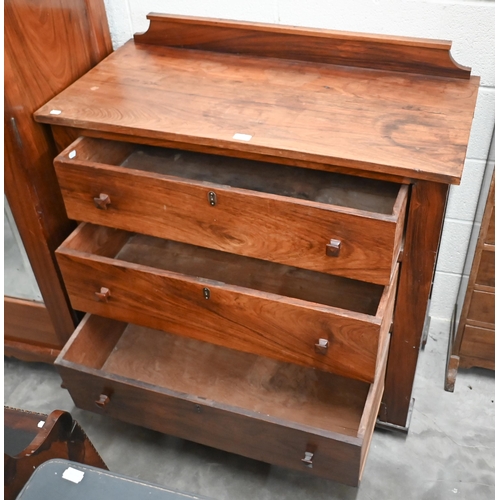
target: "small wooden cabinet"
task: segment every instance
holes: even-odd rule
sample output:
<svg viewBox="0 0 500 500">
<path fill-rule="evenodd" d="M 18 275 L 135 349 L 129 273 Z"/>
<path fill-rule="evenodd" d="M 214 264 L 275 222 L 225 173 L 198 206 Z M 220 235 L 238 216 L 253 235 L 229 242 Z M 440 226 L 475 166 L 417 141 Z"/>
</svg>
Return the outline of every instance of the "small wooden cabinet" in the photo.
<svg viewBox="0 0 500 500">
<path fill-rule="evenodd" d="M 421 335 L 449 184 L 460 180 L 479 81 L 449 59 L 449 43 L 150 14 L 151 27 L 35 113 L 36 120 L 50 124 L 61 152 L 54 162 L 69 218 L 82 222 L 56 252 L 73 307 L 88 313 L 55 362 L 77 406 L 263 461 L 357 485 L 363 470 L 376 419 L 405 430 Z"/>
<path fill-rule="evenodd" d="M 481 225 L 461 314 L 456 333 L 451 339 L 451 351 L 448 361 L 445 389 L 451 392 L 453 391 L 459 366 L 463 368 L 480 367 L 495 370 L 495 180 L 493 176 L 490 186 Z"/>
</svg>

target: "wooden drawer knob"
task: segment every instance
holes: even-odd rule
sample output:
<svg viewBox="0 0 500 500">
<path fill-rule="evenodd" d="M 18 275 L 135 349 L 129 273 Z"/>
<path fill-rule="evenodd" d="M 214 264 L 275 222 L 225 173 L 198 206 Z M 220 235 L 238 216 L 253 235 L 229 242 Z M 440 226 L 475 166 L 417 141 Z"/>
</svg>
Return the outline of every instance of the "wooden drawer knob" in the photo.
<svg viewBox="0 0 500 500">
<path fill-rule="evenodd" d="M 315 352 L 319 354 L 326 355 L 329 345 L 329 341 L 325 339 L 319 339 L 315 345 Z"/>
<path fill-rule="evenodd" d="M 331 239 L 329 243 L 326 246 L 326 255 L 330 257 L 338 257 L 340 252 L 341 246 L 341 241 L 336 239 Z"/>
<path fill-rule="evenodd" d="M 99 197 L 95 197 L 94 200 L 95 206 L 99 209 L 107 209 L 107 206 L 111 203 L 109 195 L 100 192 Z"/>
<path fill-rule="evenodd" d="M 97 400 L 95 402 L 96 406 L 97 406 L 102 409 L 103 409 L 109 404 L 110 400 L 110 399 L 109 395 L 105 394 L 101 394 Z"/>
<path fill-rule="evenodd" d="M 101 287 L 100 291 L 99 292 L 95 292 L 95 295 L 99 301 L 104 302 L 108 302 L 108 301 L 110 297 L 110 291 L 109 289 L 105 287 Z"/>
</svg>

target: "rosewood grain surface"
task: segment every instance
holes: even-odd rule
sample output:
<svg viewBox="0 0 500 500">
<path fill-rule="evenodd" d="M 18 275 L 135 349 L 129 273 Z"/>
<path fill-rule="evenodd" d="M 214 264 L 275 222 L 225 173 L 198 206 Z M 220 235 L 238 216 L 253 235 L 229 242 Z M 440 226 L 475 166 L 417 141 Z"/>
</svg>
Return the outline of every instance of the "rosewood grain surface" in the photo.
<svg viewBox="0 0 500 500">
<path fill-rule="evenodd" d="M 460 179 L 477 92 L 478 79 L 460 80 L 295 61 L 164 47 L 129 42 L 105 61 L 36 112 L 34 117 L 41 122 L 152 139 L 214 147 L 223 153 L 234 150 L 396 175 L 458 184 Z M 234 140 L 234 134 L 249 134 L 250 141 Z M 49 114 L 54 109 L 62 111 L 58 116 Z"/>
<path fill-rule="evenodd" d="M 65 93 L 37 113 L 37 119 L 55 125 L 58 130 L 65 126 L 89 136 L 232 156 L 395 181 L 412 185 L 407 237 L 401 260 L 401 274 L 382 415 L 381 419 L 402 427 L 406 425 L 421 331 L 423 325 L 447 190 L 445 184 L 459 182 L 477 93 L 479 78 L 463 79 L 303 61 L 321 52 L 328 43 L 315 42 L 319 36 L 339 40 L 338 34 L 304 34 L 302 29 L 258 26 L 247 40 L 233 42 L 241 45 L 243 55 L 216 52 L 223 29 L 228 33 L 235 27 L 208 20 L 192 20 L 192 29 L 185 26 L 190 20 L 171 22 L 185 25 L 164 32 L 163 45 L 177 35 L 184 43 L 200 44 L 199 34 L 204 32 L 203 50 L 166 47 L 144 43 L 128 44 Z M 443 63 L 443 45 L 438 42 L 420 43 L 413 41 L 409 45 L 423 47 L 421 64 L 433 71 L 433 56 Z M 258 39 L 270 39 L 274 31 L 278 58 L 244 53 L 250 47 L 262 46 Z M 282 34 L 307 37 L 308 43 L 297 43 L 297 60 L 292 60 Z M 150 28 L 151 43 L 159 43 L 157 23 Z M 347 44 L 364 43 L 357 35 L 346 34 Z M 414 65 L 409 57 L 411 71 L 428 71 Z M 61 107 L 61 115 L 50 115 L 50 109 Z M 248 141 L 240 141 L 235 134 L 249 134 Z M 354 55 L 346 50 L 344 63 Z M 467 72 L 459 70 L 458 77 L 466 77 Z M 405 53 L 408 40 L 399 47 Z M 435 51 L 429 59 L 427 49 Z"/>
<path fill-rule="evenodd" d="M 17 340 L 11 340 L 8 338 L 4 338 L 4 355 L 8 357 L 12 357 L 29 362 L 41 362 L 51 364 L 55 361 L 61 350 L 58 348 L 54 348 Z"/>
<path fill-rule="evenodd" d="M 469 79 L 470 68 L 463 67 L 454 62 L 450 54 L 451 42 L 438 40 L 424 40 L 416 38 L 374 35 L 327 30 L 231 21 L 168 15 L 152 13 L 146 17 L 152 22 L 146 33 L 134 35 L 135 42 L 140 43 L 240 54 L 359 67 Z"/>
<path fill-rule="evenodd" d="M 420 181 L 412 185 L 403 254 L 395 308 L 393 329 L 389 353 L 385 389 L 378 420 L 396 425 L 403 429 L 407 428 L 408 409 L 410 405 L 413 384 L 423 329 L 443 220 L 448 190 L 448 185 Z"/>
<path fill-rule="evenodd" d="M 465 368 L 476 367 L 495 369 L 495 208 L 495 178 L 493 172 L 480 229 L 463 304 L 457 329 L 452 328 L 450 335 L 451 349 L 448 361 L 447 377 L 445 383 L 446 390 L 453 391 L 457 374 L 458 366 Z"/>
<path fill-rule="evenodd" d="M 485 323 L 495 325 L 495 294 L 490 291 L 476 290 L 473 291 L 468 313 L 468 320 L 478 323 Z"/>
<path fill-rule="evenodd" d="M 14 340 L 58 348 L 60 347 L 60 342 L 56 334 L 54 327 L 47 310 L 44 304 L 5 296 L 4 299 L 4 337 Z"/>
<path fill-rule="evenodd" d="M 5 407 L 4 412 L 4 460 L 4 499 L 9 500 L 14 500 L 33 473 L 34 469 L 46 461 L 55 458 L 64 458 L 80 463 L 84 463 L 107 470 L 107 467 L 78 423 L 74 421 L 69 413 L 59 410 L 55 410 L 49 415 L 29 412 L 13 408 Z M 40 421 L 44 422 L 43 427 L 37 427 Z"/>
<path fill-rule="evenodd" d="M 353 485 L 358 485 L 363 443 L 371 437 L 370 424 L 383 376 L 380 368 L 373 388 L 365 383 L 238 352 L 132 325 L 122 325 L 123 333 L 114 348 L 108 344 L 102 351 L 110 353 L 104 365 L 92 363 L 88 367 L 81 363 L 82 345 L 100 352 L 104 335 L 93 335 L 94 342 L 84 341 L 88 331 L 107 330 L 102 318 L 98 319 L 100 326 L 94 326 L 94 316 L 87 316 L 68 343 L 57 362 L 57 366 L 75 402 L 79 407 L 108 414 L 130 422 L 270 463 L 305 471 Z M 305 451 L 313 447 L 315 453 L 312 470 L 301 463 Z M 93 403 L 105 391 L 110 395 L 108 404 L 102 410 Z M 83 339 L 76 350 L 72 345 L 78 338 Z M 157 362 L 150 362 L 153 351 Z"/>
<path fill-rule="evenodd" d="M 382 325 L 388 326 L 386 318 L 392 312 L 392 304 L 387 298 L 395 290 L 396 279 L 382 292 L 382 287 L 303 271 L 267 262 L 262 262 L 171 242 L 165 242 L 149 237 L 132 238 L 131 244 L 125 244 L 119 254 L 108 257 L 79 250 L 79 242 L 98 241 L 112 249 L 116 246 L 108 241 L 117 239 L 121 244 L 125 238 L 122 232 L 86 224 L 80 227 L 57 252 L 58 258 L 73 305 L 77 309 L 128 322 L 132 322 L 248 352 L 373 382 Z M 315 347 L 320 339 L 326 339 L 330 344 L 325 354 L 317 353 Z M 96 295 L 104 287 L 109 290 L 109 298 L 100 301 Z M 337 288 L 338 292 L 329 295 L 329 288 Z M 385 304 L 383 311 L 377 307 L 379 301 Z"/>
<path fill-rule="evenodd" d="M 495 285 L 495 247 L 488 245 L 484 245 L 480 260 L 479 266 L 477 271 L 476 282 L 479 286 L 490 287 L 494 289 Z"/>
<path fill-rule="evenodd" d="M 4 39 L 5 50 L 4 59 L 5 104 L 4 113 L 5 147 L 5 191 L 52 323 L 59 347 L 63 345 L 73 330 L 75 322 L 53 252 L 75 226 L 67 218 L 52 162 L 56 152 L 49 130 L 33 121 L 32 113 L 106 56 L 112 49 L 103 2 L 99 0 L 5 0 L 4 5 L 5 26 Z M 26 355 L 33 357 L 35 349 L 31 349 Z M 39 335 L 43 339 L 45 335 L 42 330 Z"/>
<path fill-rule="evenodd" d="M 494 328 L 483 328 L 476 326 L 466 325 L 464 331 L 460 351 L 460 366 L 466 368 L 476 366 L 495 370 L 495 332 Z"/>
<path fill-rule="evenodd" d="M 406 207 L 407 187 L 370 180 L 361 180 L 330 173 L 196 154 L 165 150 L 135 149 L 130 156 L 131 145 L 84 139 L 68 147 L 55 163 L 68 214 L 71 218 L 148 234 L 247 256 L 385 285 L 389 284 L 400 247 Z M 328 257 L 326 249 L 332 238 L 339 240 L 341 245 L 338 257 Z M 108 196 L 109 202 L 105 209 L 96 208 L 94 199 L 102 194 Z M 126 162 L 127 168 L 116 167 L 112 164 Z M 210 204 L 209 193 L 215 193 L 214 205 Z"/>
</svg>

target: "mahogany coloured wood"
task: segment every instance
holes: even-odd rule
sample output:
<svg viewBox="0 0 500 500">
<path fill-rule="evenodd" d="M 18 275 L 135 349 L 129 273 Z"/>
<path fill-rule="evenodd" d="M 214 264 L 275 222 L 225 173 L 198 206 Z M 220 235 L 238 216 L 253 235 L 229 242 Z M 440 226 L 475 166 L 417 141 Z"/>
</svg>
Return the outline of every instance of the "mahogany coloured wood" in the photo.
<svg viewBox="0 0 500 500">
<path fill-rule="evenodd" d="M 468 319 L 476 323 L 495 324 L 495 294 L 489 291 L 477 290 L 477 289 L 472 292 L 471 302 L 469 306 Z"/>
<path fill-rule="evenodd" d="M 484 245 L 482 254 L 481 254 L 479 266 L 477 271 L 476 282 L 479 286 L 495 288 L 495 251 L 494 246 Z"/>
<path fill-rule="evenodd" d="M 379 415 L 379 421 L 390 423 L 404 429 L 408 428 L 408 411 L 410 406 L 412 390 L 429 296 L 443 221 L 448 190 L 448 185 L 420 181 L 412 184 L 405 239 L 403 261 L 400 268 L 400 277 L 396 302 L 392 335 L 388 361 L 385 389 Z"/>
<path fill-rule="evenodd" d="M 466 368 L 477 366 L 494 370 L 495 368 L 495 358 L 494 354 L 495 348 L 495 330 L 491 328 L 484 328 L 476 326 L 466 325 L 464 331 L 460 351 L 459 363 L 461 367 Z"/>
<path fill-rule="evenodd" d="M 4 299 L 4 337 L 14 340 L 36 344 L 43 344 L 57 348 L 60 347 L 59 340 L 56 335 L 52 321 L 44 304 L 27 300 L 23 300 L 5 296 Z"/>
<path fill-rule="evenodd" d="M 8 407 L 4 407 L 4 498 L 8 500 L 14 500 L 31 476 L 36 467 L 48 460 L 55 458 L 63 458 L 108 470 L 105 464 L 79 424 L 75 422 L 68 412 L 56 410 L 49 415 L 41 414 Z"/>
<path fill-rule="evenodd" d="M 473 259 L 466 291 L 457 329 L 452 328 L 450 334 L 451 351 L 449 356 L 445 382 L 445 389 L 451 393 L 454 389 L 458 367 L 466 368 L 479 367 L 495 370 L 495 219 L 495 178 L 494 171 L 490 185 Z"/>
<path fill-rule="evenodd" d="M 190 30 L 185 26 L 168 30 L 160 41 L 154 23 L 149 27 L 155 43 L 167 45 L 176 31 L 185 41 L 203 31 L 205 50 L 167 47 L 142 43 L 128 44 L 74 86 L 37 112 L 37 120 L 52 124 L 61 144 L 67 145 L 69 136 L 79 135 L 238 157 L 392 181 L 411 185 L 409 213 L 404 249 L 401 255 L 401 270 L 384 401 L 380 419 L 405 428 L 417 357 L 443 217 L 448 183 L 459 183 L 477 92 L 478 78 L 436 77 L 408 72 L 364 68 L 291 59 L 285 43 L 276 43 L 283 55 L 282 59 L 253 53 L 240 55 L 217 52 L 222 30 L 227 36 L 234 27 L 208 20 L 203 21 L 203 28 L 198 31 L 199 19 L 194 19 Z M 251 31 L 252 46 L 259 47 L 258 38 L 267 39 L 275 31 L 279 40 L 283 28 L 269 26 Z M 322 43 L 313 43 L 306 51 L 299 42 L 298 49 L 307 58 L 321 49 Z M 439 60 L 443 52 L 443 45 L 431 42 L 427 46 Z M 301 29 L 287 28 L 287 34 L 307 37 Z M 346 44 L 360 41 L 357 35 L 346 34 Z M 430 58 L 422 57 L 422 66 L 433 66 Z M 337 35 L 324 33 L 320 36 L 339 40 Z M 52 109 L 61 110 L 61 115 L 50 115 Z M 73 132 L 65 134 L 62 127 L 72 128 Z"/>
<path fill-rule="evenodd" d="M 4 355 L 8 357 L 12 357 L 29 362 L 40 362 L 52 364 L 60 353 L 60 348 L 54 348 L 31 343 L 32 342 L 26 342 L 4 338 Z"/>
<path fill-rule="evenodd" d="M 76 404 L 81 408 L 118 417 L 123 420 L 270 463 L 308 472 L 353 485 L 359 482 L 361 465 L 368 450 L 363 445 L 370 439 L 380 398 L 385 362 L 381 362 L 373 385 L 244 353 L 240 353 L 205 343 L 131 325 L 127 325 L 88 315 L 67 344 L 56 363 L 64 382 Z M 95 404 L 104 390 L 109 396 L 109 403 L 103 408 Z M 302 462 L 306 450 L 313 450 L 312 469 Z M 107 359 L 93 360 L 86 354 L 92 351 L 107 353 Z M 386 335 L 383 352 L 387 353 L 388 339 Z M 156 363 L 149 362 L 154 351 Z M 102 334 L 109 330 L 114 333 L 110 336 Z"/>
<path fill-rule="evenodd" d="M 388 331 L 397 279 L 396 272 L 390 287 L 381 287 L 201 248 L 142 236 L 131 236 L 129 242 L 124 232 L 83 224 L 57 251 L 57 256 L 73 306 L 77 309 L 127 322 L 132 322 L 251 353 L 372 382 L 375 373 L 380 338 Z M 315 346 L 322 338 L 329 343 L 328 351 L 318 353 Z M 109 300 L 100 300 L 103 287 L 108 291 Z"/>
<path fill-rule="evenodd" d="M 37 340 L 42 343 L 63 345 L 73 330 L 75 322 L 53 252 L 75 225 L 67 219 L 52 162 L 56 152 L 49 130 L 33 121 L 31 113 L 82 75 L 111 52 L 111 42 L 103 2 L 99 0 L 8 0 L 4 2 L 5 38 L 4 68 L 5 90 L 4 128 L 5 132 L 5 191 L 55 332 L 49 334 L 43 323 Z M 36 348 L 31 349 L 26 342 L 26 356 L 37 360 Z M 7 350 L 16 356 L 22 351 L 21 342 L 17 342 L 18 348 Z M 44 355 L 39 360 L 48 358 Z"/>
<path fill-rule="evenodd" d="M 233 253 L 385 285 L 390 283 L 401 242 L 406 210 L 407 187 L 368 179 L 361 179 L 330 173 L 173 150 L 138 147 L 129 144 L 81 138 L 67 148 L 54 162 L 69 218 L 135 231 Z M 341 247 L 336 257 L 330 256 L 327 247 L 332 239 L 339 240 Z M 215 200 L 210 201 L 210 192 Z"/>
<path fill-rule="evenodd" d="M 296 27 L 269 25 L 260 23 L 209 19 L 151 13 L 147 17 L 151 22 L 147 32 L 135 35 L 134 40 L 139 43 L 248 55 L 358 67 L 469 79 L 471 69 L 457 64 L 450 55 L 451 42 L 438 40 L 425 40 L 407 37 L 386 36 Z"/>
<path fill-rule="evenodd" d="M 35 119 L 40 122 L 124 135 L 214 148 L 225 154 L 231 151 L 246 152 L 395 175 L 458 184 L 461 175 L 479 82 L 477 77 L 464 80 L 269 58 L 164 47 L 128 42 L 105 61 L 36 112 Z M 240 140 L 238 135 L 250 136 L 249 140 Z M 92 88 L 92 101 L 86 96 Z M 61 114 L 50 114 L 57 109 Z"/>
</svg>

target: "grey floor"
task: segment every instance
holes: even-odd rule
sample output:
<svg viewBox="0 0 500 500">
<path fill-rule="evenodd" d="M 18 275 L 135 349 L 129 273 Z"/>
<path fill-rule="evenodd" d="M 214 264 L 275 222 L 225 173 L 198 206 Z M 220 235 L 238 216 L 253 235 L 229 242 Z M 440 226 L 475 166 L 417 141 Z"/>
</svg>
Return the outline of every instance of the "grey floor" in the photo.
<svg viewBox="0 0 500 500">
<path fill-rule="evenodd" d="M 447 332 L 433 331 L 432 326 L 427 345 L 420 357 L 414 391 L 415 403 L 409 434 L 405 435 L 377 430 L 374 435 L 360 488 L 353 488 L 223 452 L 78 409 L 74 405 L 68 393 L 60 387 L 60 378 L 53 367 L 41 364 L 32 364 L 6 358 L 4 366 L 5 384 L 4 401 L 6 405 L 47 413 L 55 409 L 69 410 L 83 427 L 108 466 L 113 471 L 187 492 L 204 495 L 218 500 L 279 499 L 405 500 L 494 499 L 494 373 L 478 369 L 460 370 L 454 394 L 445 392 L 443 386 L 447 341 Z"/>
</svg>

